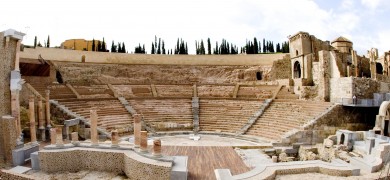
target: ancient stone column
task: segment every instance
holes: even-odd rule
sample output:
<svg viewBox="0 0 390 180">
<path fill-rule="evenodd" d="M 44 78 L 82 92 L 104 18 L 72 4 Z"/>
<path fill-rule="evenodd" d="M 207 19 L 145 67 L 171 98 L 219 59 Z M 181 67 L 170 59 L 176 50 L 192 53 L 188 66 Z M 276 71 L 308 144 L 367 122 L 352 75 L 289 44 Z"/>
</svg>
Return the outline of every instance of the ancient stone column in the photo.
<svg viewBox="0 0 390 180">
<path fill-rule="evenodd" d="M 98 137 L 97 126 L 98 116 L 96 110 L 90 110 L 90 115 L 91 131 L 90 129 L 91 137 L 91 145 L 94 146 L 98 146 Z"/>
<path fill-rule="evenodd" d="M 153 142 L 153 155 L 157 157 L 160 157 L 161 155 L 161 140 L 159 139 L 155 139 Z"/>
<path fill-rule="evenodd" d="M 63 127 L 63 125 L 57 125 L 56 128 L 56 146 L 64 146 L 63 137 L 62 131 Z"/>
<path fill-rule="evenodd" d="M 39 133 L 41 136 L 41 140 L 44 141 L 46 140 L 45 133 L 45 131 L 44 122 L 45 124 L 44 113 L 42 99 L 42 97 L 40 96 L 38 96 L 38 121 Z"/>
<path fill-rule="evenodd" d="M 38 143 L 37 142 L 36 134 L 35 119 L 35 114 L 34 99 L 34 95 L 30 95 L 29 100 L 29 112 L 30 126 L 30 130 L 31 142 L 34 144 Z"/>
<path fill-rule="evenodd" d="M 141 129 L 141 118 L 140 114 L 135 114 L 134 117 L 134 143 L 135 147 L 139 147 L 140 145 L 140 139 L 141 133 L 140 135 Z"/>
<path fill-rule="evenodd" d="M 51 145 L 55 145 L 56 143 L 56 139 L 57 137 L 56 132 L 56 128 L 51 128 L 50 131 L 50 135 Z"/>
<path fill-rule="evenodd" d="M 115 130 L 111 131 L 111 139 L 112 143 L 111 147 L 119 147 L 119 137 L 118 130 Z"/>
<path fill-rule="evenodd" d="M 140 134 L 141 134 L 140 143 L 140 152 L 147 152 L 147 131 L 141 131 Z"/>
<path fill-rule="evenodd" d="M 71 135 L 71 143 L 76 146 L 80 144 L 78 137 L 78 132 L 72 132 Z"/>
<path fill-rule="evenodd" d="M 46 106 L 45 104 L 46 108 L 46 126 L 49 130 L 51 127 L 50 112 L 50 104 L 49 99 L 50 101 L 49 97 L 50 99 L 50 90 L 46 90 L 45 92 L 46 94 L 46 98 L 45 96 L 46 102 Z"/>
</svg>

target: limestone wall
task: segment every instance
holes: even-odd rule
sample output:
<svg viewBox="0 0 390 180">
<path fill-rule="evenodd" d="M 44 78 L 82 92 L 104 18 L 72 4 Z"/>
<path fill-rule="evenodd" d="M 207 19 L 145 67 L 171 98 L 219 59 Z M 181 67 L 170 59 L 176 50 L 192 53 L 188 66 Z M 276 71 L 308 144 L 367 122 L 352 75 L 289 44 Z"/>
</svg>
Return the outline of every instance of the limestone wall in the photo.
<svg viewBox="0 0 390 180">
<path fill-rule="evenodd" d="M 20 54 L 21 59 L 38 59 L 39 56 L 46 60 L 57 61 L 81 62 L 84 55 L 85 59 L 85 62 L 100 63 L 134 64 L 148 64 L 171 65 L 272 65 L 273 61 L 283 58 L 286 54 L 281 53 L 269 54 L 247 55 L 153 55 L 137 54 L 115 53 L 84 51 L 71 50 L 52 48 L 43 48 L 39 47 L 35 48 L 26 48 Z"/>
<path fill-rule="evenodd" d="M 284 79 L 288 79 L 291 78 L 292 73 L 291 72 L 291 64 L 290 59 L 289 57 L 281 60 L 274 61 L 271 69 L 270 76 L 270 80 Z"/>
<path fill-rule="evenodd" d="M 101 171 L 105 171 L 117 173 L 121 173 L 123 172 L 131 179 L 170 179 L 170 174 L 172 166 L 172 162 L 164 162 L 151 159 L 141 156 L 130 150 L 118 150 L 102 149 L 80 148 L 73 148 L 71 149 L 45 150 L 38 152 L 41 170 L 49 173 L 62 172 L 64 171 L 69 172 L 76 172 L 82 170 Z"/>
<path fill-rule="evenodd" d="M 263 66 L 200 66 L 178 65 L 135 65 L 113 64 L 94 64 L 72 63 L 57 62 L 55 63 L 61 74 L 65 82 L 73 84 L 152 84 L 192 84 L 196 83 L 205 84 L 214 84 L 233 83 L 256 79 L 256 72 L 262 71 L 264 77 L 267 77 L 271 67 Z"/>
<path fill-rule="evenodd" d="M 353 94 L 352 96 L 353 90 L 352 91 L 353 86 L 352 85 L 353 81 L 351 77 L 345 77 L 343 78 L 331 78 L 330 81 L 330 101 L 333 102 L 340 102 L 341 100 L 341 98 L 352 98 Z"/>
</svg>

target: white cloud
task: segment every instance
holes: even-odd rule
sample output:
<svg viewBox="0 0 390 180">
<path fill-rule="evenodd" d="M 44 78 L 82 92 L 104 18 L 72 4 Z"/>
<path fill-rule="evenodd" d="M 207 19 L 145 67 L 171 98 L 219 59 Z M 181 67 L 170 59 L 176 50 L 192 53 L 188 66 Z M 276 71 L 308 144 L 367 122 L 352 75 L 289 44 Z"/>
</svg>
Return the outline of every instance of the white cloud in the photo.
<svg viewBox="0 0 390 180">
<path fill-rule="evenodd" d="M 362 5 L 363 5 L 371 9 L 376 9 L 382 1 L 383 0 L 361 0 Z"/>
</svg>

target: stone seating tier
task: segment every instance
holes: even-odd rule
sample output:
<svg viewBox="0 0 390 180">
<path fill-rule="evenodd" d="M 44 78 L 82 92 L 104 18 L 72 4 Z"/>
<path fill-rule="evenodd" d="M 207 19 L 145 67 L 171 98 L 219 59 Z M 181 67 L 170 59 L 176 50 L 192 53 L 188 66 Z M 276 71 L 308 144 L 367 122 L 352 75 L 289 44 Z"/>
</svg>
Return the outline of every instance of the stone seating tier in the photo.
<svg viewBox="0 0 390 180">
<path fill-rule="evenodd" d="M 256 112 L 259 110 L 263 102 L 262 101 L 238 100 L 228 100 L 204 99 L 200 99 L 199 104 L 200 108 L 199 113 L 200 122 L 199 120 L 200 130 L 203 131 L 218 131 L 230 133 L 235 133 L 243 127 L 247 123 L 249 118 Z"/>
<path fill-rule="evenodd" d="M 193 86 L 189 85 L 155 85 L 156 90 L 158 95 L 158 97 L 192 97 L 193 95 Z"/>
<path fill-rule="evenodd" d="M 246 134 L 258 136 L 267 138 L 273 140 L 279 140 L 283 135 L 292 130 L 296 129 L 300 129 L 304 125 L 310 121 L 314 119 L 323 113 L 330 107 L 331 107 L 332 103 L 324 102 L 308 101 L 288 99 L 275 99 L 269 107 L 257 121 L 251 126 Z"/>
<path fill-rule="evenodd" d="M 240 87 L 237 93 L 237 97 L 240 98 L 252 98 L 265 99 L 272 98 L 273 94 L 276 90 L 278 86 L 270 85 L 268 86 L 240 86 Z"/>
<path fill-rule="evenodd" d="M 98 126 L 107 130 L 111 130 L 119 126 L 132 126 L 133 120 L 131 116 L 128 112 L 120 102 L 119 100 L 112 98 L 108 99 L 93 99 L 63 100 L 59 100 L 59 103 L 78 115 L 88 119 L 90 118 L 90 110 L 95 109 L 97 110 L 98 118 Z"/>
<path fill-rule="evenodd" d="M 131 105 L 137 112 L 142 115 L 145 122 L 149 124 L 157 130 L 159 131 L 158 127 L 165 123 L 189 124 L 193 124 L 192 103 L 191 99 L 132 99 L 128 100 Z M 182 130 L 182 128 L 177 127 L 177 128 L 173 127 L 168 130 Z M 165 130 L 168 128 L 162 128 L 160 130 Z"/>
</svg>

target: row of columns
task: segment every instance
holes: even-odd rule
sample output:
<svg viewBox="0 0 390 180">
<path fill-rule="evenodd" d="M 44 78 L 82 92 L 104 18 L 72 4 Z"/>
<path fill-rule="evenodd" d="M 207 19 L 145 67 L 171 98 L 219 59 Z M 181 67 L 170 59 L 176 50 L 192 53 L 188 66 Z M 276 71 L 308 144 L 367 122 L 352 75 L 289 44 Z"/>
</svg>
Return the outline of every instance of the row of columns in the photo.
<svg viewBox="0 0 390 180">
<path fill-rule="evenodd" d="M 134 117 L 134 144 L 136 148 L 140 148 L 140 152 L 144 153 L 148 152 L 147 145 L 147 131 L 141 131 L 141 116 L 137 113 Z M 99 140 L 97 128 L 98 120 L 98 115 L 96 110 L 90 110 L 90 118 L 91 146 L 99 146 Z M 63 146 L 62 133 L 62 126 L 58 126 L 57 128 L 52 128 L 50 132 L 51 136 L 51 144 L 58 146 Z M 161 140 L 156 138 L 153 142 L 153 156 L 161 156 Z M 113 130 L 111 133 L 111 139 L 112 143 L 111 147 L 119 147 L 119 140 L 120 142 L 119 134 L 117 130 Z M 78 133 L 74 131 L 71 135 L 72 140 L 71 140 L 73 144 L 79 144 L 78 137 Z"/>
<path fill-rule="evenodd" d="M 44 141 L 46 140 L 46 135 L 45 131 L 47 127 L 48 131 L 51 127 L 50 112 L 50 105 L 49 101 L 50 91 L 46 89 L 46 96 L 45 98 L 46 102 L 45 107 L 46 113 L 44 113 L 42 98 L 41 96 L 38 96 L 38 125 L 39 133 L 41 136 L 41 140 Z M 31 142 L 33 143 L 37 143 L 36 121 L 35 116 L 35 97 L 34 95 L 30 95 L 29 100 L 29 112 L 30 130 Z M 19 117 L 17 125 L 18 133 L 21 134 L 21 128 L 20 119 Z M 46 123 L 46 128 L 45 129 L 45 125 Z M 45 121 L 46 118 L 46 122 Z"/>
</svg>

